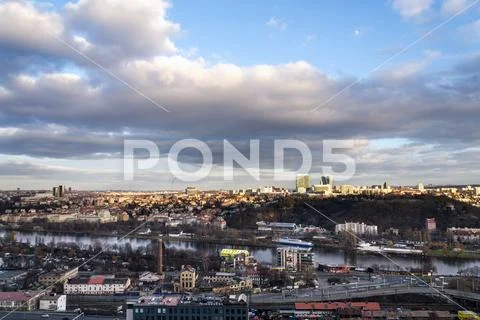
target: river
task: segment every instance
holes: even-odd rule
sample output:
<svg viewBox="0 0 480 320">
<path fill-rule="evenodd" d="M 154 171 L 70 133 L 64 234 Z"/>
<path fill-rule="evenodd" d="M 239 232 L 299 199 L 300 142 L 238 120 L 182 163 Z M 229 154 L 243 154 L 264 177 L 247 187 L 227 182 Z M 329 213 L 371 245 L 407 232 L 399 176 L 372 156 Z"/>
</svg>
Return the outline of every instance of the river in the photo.
<svg viewBox="0 0 480 320">
<path fill-rule="evenodd" d="M 344 264 L 355 265 L 361 267 L 369 267 L 375 265 L 391 269 L 399 269 L 398 265 L 407 268 L 420 268 L 425 265 L 429 265 L 433 266 L 436 274 L 449 275 L 456 275 L 458 271 L 476 266 L 480 266 L 480 260 L 472 259 L 459 259 L 430 257 L 424 258 L 418 256 L 406 255 L 399 256 L 395 255 L 390 256 L 391 261 L 379 255 L 371 254 L 347 254 L 343 249 L 319 248 L 317 247 L 313 249 L 316 263 L 329 264 Z M 101 247 L 105 250 L 121 250 L 127 243 L 134 250 L 141 248 L 146 248 L 152 245 L 152 239 L 136 238 L 121 238 L 113 236 L 76 235 L 35 232 L 16 232 L 16 241 L 23 243 L 28 243 L 33 245 L 42 243 L 52 245 L 57 245 L 61 243 L 73 243 L 84 249 L 91 247 Z M 190 250 L 199 252 L 201 254 L 209 253 L 214 254 L 223 248 L 230 248 L 233 246 L 190 241 L 174 240 L 165 240 L 166 248 L 172 248 L 180 250 Z M 275 256 L 275 248 L 267 247 L 263 248 L 259 247 L 242 247 L 242 249 L 248 249 L 258 262 L 269 264 L 273 264 Z M 5 235 L 5 231 L 0 231 L 0 238 Z"/>
</svg>

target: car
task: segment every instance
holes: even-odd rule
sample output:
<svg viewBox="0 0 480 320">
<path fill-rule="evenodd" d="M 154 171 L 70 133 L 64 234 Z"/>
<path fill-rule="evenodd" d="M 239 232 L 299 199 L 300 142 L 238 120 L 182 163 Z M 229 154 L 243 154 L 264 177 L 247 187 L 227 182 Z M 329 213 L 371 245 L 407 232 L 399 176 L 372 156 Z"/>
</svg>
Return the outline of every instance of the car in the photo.
<svg viewBox="0 0 480 320">
<path fill-rule="evenodd" d="M 49 314 L 42 314 L 41 317 L 44 318 L 49 318 L 50 317 Z"/>
</svg>

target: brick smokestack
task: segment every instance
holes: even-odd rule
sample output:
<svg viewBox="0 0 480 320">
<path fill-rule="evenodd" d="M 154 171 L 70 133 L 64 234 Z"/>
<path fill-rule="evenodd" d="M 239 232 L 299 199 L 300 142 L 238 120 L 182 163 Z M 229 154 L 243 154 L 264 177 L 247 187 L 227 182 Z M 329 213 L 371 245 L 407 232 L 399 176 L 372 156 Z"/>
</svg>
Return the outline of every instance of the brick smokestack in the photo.
<svg viewBox="0 0 480 320">
<path fill-rule="evenodd" d="M 157 272 L 159 275 L 163 274 L 163 263 L 164 263 L 163 259 L 165 251 L 165 247 L 164 243 L 162 239 L 158 239 L 157 244 Z"/>
</svg>

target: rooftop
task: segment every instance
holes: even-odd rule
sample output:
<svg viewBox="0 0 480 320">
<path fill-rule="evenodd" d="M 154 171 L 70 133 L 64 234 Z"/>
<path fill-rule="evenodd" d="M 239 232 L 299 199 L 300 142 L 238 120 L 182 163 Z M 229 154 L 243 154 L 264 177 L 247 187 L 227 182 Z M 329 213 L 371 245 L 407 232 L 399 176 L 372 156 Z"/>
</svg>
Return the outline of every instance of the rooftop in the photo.
<svg viewBox="0 0 480 320">
<path fill-rule="evenodd" d="M 27 273 L 25 270 L 1 270 L 0 273 L 0 280 L 10 280 L 10 279 L 18 277 Z"/>
<path fill-rule="evenodd" d="M 105 276 L 99 275 L 94 275 L 89 278 L 88 283 L 90 285 L 100 285 L 104 283 L 105 281 Z"/>
<path fill-rule="evenodd" d="M 216 305 L 231 304 L 230 302 L 226 302 L 223 298 L 219 297 L 211 296 L 201 296 L 179 295 L 174 294 L 172 295 L 168 295 L 150 296 L 142 297 L 132 303 L 136 305 L 155 305 L 176 306 L 180 304 L 183 305 Z"/>
<path fill-rule="evenodd" d="M 52 301 L 56 301 L 62 297 L 64 295 L 55 294 L 57 295 L 45 295 L 41 297 L 40 296 L 40 300 Z"/>
<path fill-rule="evenodd" d="M 32 291 L 28 292 L 0 292 L 0 301 L 6 301 L 23 302 L 27 301 L 42 294 L 42 291 Z"/>
</svg>

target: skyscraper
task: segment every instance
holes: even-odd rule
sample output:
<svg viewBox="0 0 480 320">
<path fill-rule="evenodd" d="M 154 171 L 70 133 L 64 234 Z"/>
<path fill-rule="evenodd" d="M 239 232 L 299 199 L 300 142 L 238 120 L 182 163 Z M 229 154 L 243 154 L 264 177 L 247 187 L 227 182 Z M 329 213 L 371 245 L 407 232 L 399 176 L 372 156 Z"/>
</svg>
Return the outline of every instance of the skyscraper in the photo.
<svg viewBox="0 0 480 320">
<path fill-rule="evenodd" d="M 52 193 L 53 197 L 58 197 L 58 189 L 57 187 L 53 187 L 52 189 Z"/>
<path fill-rule="evenodd" d="M 298 174 L 296 178 L 296 191 L 300 193 L 305 193 L 310 186 L 311 186 L 310 182 L 310 178 L 308 174 Z"/>
<path fill-rule="evenodd" d="M 64 187 L 63 185 L 59 185 L 58 190 L 58 195 L 59 197 L 63 197 L 65 193 Z"/>
<path fill-rule="evenodd" d="M 322 176 L 320 180 L 321 184 L 324 185 L 333 185 L 333 178 L 329 176 Z"/>
</svg>

